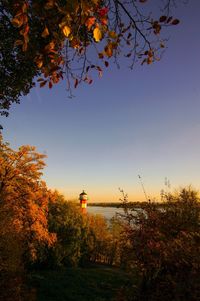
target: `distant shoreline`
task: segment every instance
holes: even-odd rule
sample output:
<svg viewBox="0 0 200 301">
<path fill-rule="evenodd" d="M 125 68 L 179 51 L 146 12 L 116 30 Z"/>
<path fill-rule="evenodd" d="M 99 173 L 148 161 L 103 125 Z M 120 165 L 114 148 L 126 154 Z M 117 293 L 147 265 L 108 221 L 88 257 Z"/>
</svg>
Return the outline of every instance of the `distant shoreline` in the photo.
<svg viewBox="0 0 200 301">
<path fill-rule="evenodd" d="M 97 202 L 89 203 L 88 201 L 87 205 L 93 207 L 110 207 L 119 208 L 123 208 L 127 205 L 132 208 L 140 208 L 148 204 L 149 204 L 149 202 L 139 201 L 135 202 L 129 202 L 126 204 L 122 202 Z M 153 202 L 153 204 L 159 207 L 164 205 L 163 203 L 155 202 Z"/>
</svg>

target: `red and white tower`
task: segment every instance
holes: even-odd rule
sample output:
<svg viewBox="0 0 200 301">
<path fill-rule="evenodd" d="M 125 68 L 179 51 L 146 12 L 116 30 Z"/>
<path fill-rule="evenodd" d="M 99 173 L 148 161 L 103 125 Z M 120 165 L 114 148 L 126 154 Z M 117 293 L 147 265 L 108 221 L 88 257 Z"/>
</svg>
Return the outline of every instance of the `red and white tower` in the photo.
<svg viewBox="0 0 200 301">
<path fill-rule="evenodd" d="M 81 208 L 82 213 L 86 213 L 87 211 L 87 203 L 88 197 L 87 193 L 83 190 L 83 191 L 80 195 L 79 197 Z"/>
</svg>

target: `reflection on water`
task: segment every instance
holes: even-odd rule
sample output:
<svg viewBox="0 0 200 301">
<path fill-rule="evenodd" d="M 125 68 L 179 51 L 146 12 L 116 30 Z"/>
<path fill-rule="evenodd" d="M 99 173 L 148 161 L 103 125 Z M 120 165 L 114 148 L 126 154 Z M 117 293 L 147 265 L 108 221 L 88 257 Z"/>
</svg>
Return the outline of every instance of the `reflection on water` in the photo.
<svg viewBox="0 0 200 301">
<path fill-rule="evenodd" d="M 88 206 L 87 208 L 87 212 L 93 214 L 99 214 L 103 215 L 106 219 L 110 219 L 117 213 L 123 213 L 123 209 L 122 208 L 108 207 L 92 206 Z"/>
</svg>

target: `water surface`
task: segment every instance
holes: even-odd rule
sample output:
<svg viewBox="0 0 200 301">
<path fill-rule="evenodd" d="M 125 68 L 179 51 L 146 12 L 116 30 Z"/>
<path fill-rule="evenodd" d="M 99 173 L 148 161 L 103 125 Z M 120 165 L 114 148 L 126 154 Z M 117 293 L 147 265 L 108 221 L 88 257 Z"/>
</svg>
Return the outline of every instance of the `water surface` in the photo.
<svg viewBox="0 0 200 301">
<path fill-rule="evenodd" d="M 88 206 L 87 208 L 87 212 L 93 214 L 99 214 L 103 215 L 106 219 L 110 219 L 114 216 L 115 216 L 116 213 L 123 213 L 123 209 L 122 208 L 110 207 L 91 206 Z"/>
</svg>

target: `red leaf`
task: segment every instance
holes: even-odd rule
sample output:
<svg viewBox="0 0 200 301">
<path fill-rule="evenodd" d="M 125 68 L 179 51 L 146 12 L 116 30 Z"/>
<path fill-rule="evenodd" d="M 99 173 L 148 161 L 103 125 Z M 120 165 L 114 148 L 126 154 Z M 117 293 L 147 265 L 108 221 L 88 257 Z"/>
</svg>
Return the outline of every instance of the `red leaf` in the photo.
<svg viewBox="0 0 200 301">
<path fill-rule="evenodd" d="M 164 15 L 160 17 L 159 21 L 161 22 L 165 22 L 167 20 L 167 16 L 164 16 Z"/>
<path fill-rule="evenodd" d="M 180 23 L 180 21 L 178 19 L 174 19 L 171 23 L 172 25 L 176 25 Z"/>
<path fill-rule="evenodd" d="M 104 7 L 100 9 L 99 8 L 98 12 L 101 17 L 105 17 L 103 16 L 107 15 L 109 9 L 107 8 L 109 7 Z"/>
</svg>

